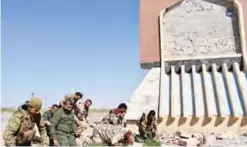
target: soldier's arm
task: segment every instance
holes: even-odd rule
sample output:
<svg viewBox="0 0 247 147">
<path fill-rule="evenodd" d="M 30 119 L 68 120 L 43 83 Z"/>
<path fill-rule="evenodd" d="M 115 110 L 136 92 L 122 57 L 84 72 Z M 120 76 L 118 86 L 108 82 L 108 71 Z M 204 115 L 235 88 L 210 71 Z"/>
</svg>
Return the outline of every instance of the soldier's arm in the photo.
<svg viewBox="0 0 247 147">
<path fill-rule="evenodd" d="M 127 120 L 125 119 L 123 119 L 123 126 L 126 127 L 127 127 Z"/>
<path fill-rule="evenodd" d="M 102 119 L 101 123 L 104 124 L 109 124 L 110 114 L 107 115 L 107 116 Z"/>
<path fill-rule="evenodd" d="M 75 134 L 76 134 L 77 130 L 77 125 L 76 121 L 73 121 L 72 128 Z"/>
<path fill-rule="evenodd" d="M 16 139 L 15 135 L 19 129 L 21 124 L 22 115 L 21 112 L 15 112 L 9 120 L 3 135 L 3 138 L 6 146 L 15 146 L 16 144 Z"/>
<path fill-rule="evenodd" d="M 50 126 L 49 118 L 48 113 L 49 112 L 45 112 L 43 115 L 44 121 L 46 125 Z"/>
<path fill-rule="evenodd" d="M 158 123 L 156 118 L 154 118 L 153 122 L 154 120 L 153 125 L 154 129 L 157 130 L 157 127 Z"/>
<path fill-rule="evenodd" d="M 118 124 L 118 120 L 119 120 L 117 116 L 113 113 L 109 115 L 109 119 L 108 120 L 110 124 L 114 125 Z"/>
<path fill-rule="evenodd" d="M 62 111 L 59 110 L 55 112 L 51 120 L 50 133 L 53 140 L 57 140 L 56 131 L 56 127 L 58 124 L 61 118 L 61 113 L 60 112 Z"/>
<path fill-rule="evenodd" d="M 45 125 L 44 119 L 42 116 L 38 124 L 37 125 L 40 133 L 40 137 L 41 135 L 43 145 L 48 145 L 47 133 Z"/>
<path fill-rule="evenodd" d="M 43 115 L 44 121 L 47 121 L 48 119 L 48 112 L 45 112 Z"/>
</svg>

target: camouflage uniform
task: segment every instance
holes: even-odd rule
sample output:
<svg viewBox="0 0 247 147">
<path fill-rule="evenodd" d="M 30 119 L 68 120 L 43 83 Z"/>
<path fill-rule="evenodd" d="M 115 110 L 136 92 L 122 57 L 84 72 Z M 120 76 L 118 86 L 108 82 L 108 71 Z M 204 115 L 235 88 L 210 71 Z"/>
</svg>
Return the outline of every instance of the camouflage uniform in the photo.
<svg viewBox="0 0 247 147">
<path fill-rule="evenodd" d="M 79 128 L 78 132 L 82 132 L 90 127 L 90 123 L 87 119 L 88 113 L 88 109 L 86 109 L 83 103 L 79 103 L 81 104 L 77 104 L 77 107 L 75 113 L 75 118 L 76 122 L 80 123 L 76 125 L 78 125 L 78 130 Z"/>
<path fill-rule="evenodd" d="M 144 142 L 146 140 L 150 140 L 154 139 L 155 135 L 156 137 L 157 125 L 157 120 L 155 116 L 153 119 L 154 120 L 146 120 L 145 114 L 143 114 L 143 115 L 139 122 L 138 121 L 139 132 L 140 134 L 136 136 L 137 143 L 138 142 Z"/>
<path fill-rule="evenodd" d="M 51 122 L 51 119 L 53 115 L 53 113 L 50 109 L 49 111 L 47 111 L 43 114 L 44 120 L 44 121 L 48 121 Z M 49 143 L 52 147 L 53 145 L 53 141 L 51 137 L 50 130 L 50 126 L 46 125 L 45 124 L 46 128 L 47 134 L 49 138 Z"/>
<path fill-rule="evenodd" d="M 9 121 L 4 132 L 3 137 L 6 146 L 31 146 L 31 141 L 34 140 L 36 132 L 35 128 L 35 124 L 37 124 L 42 140 L 42 144 L 47 145 L 48 145 L 47 134 L 44 121 L 42 116 L 41 115 L 41 114 L 36 115 L 35 117 L 29 114 L 28 111 L 25 110 L 21 108 L 19 108 L 12 116 Z"/>
<path fill-rule="evenodd" d="M 79 145 L 89 144 L 93 143 L 96 144 L 100 144 L 104 143 L 109 145 L 113 145 L 124 139 L 125 139 L 124 136 L 128 131 L 127 129 L 122 126 L 119 125 L 115 126 L 108 124 L 100 124 L 96 126 L 95 125 L 92 136 L 88 137 L 86 137 L 82 135 L 80 139 L 81 139 L 81 144 Z"/>
<path fill-rule="evenodd" d="M 51 132 L 50 131 L 53 140 L 57 140 L 59 142 L 60 146 L 75 146 L 77 145 L 75 139 L 76 125 L 74 119 L 74 114 L 72 113 L 66 114 L 63 108 L 59 108 L 54 114 L 51 120 L 51 124 L 50 128 Z"/>
<path fill-rule="evenodd" d="M 125 119 L 123 118 L 118 118 L 116 114 L 112 112 L 114 111 L 112 109 L 109 114 L 104 118 L 102 120 L 100 123 L 103 124 L 109 124 L 116 125 L 120 125 L 124 127 L 126 127 L 127 123 Z"/>
</svg>

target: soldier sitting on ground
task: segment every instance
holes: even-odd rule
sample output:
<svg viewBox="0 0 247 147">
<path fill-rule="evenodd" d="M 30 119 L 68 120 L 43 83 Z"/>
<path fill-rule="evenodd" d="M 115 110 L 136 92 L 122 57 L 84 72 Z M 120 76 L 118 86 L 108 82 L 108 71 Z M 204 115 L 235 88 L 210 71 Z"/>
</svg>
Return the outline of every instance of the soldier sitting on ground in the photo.
<svg viewBox="0 0 247 147">
<path fill-rule="evenodd" d="M 86 103 L 79 103 L 78 102 L 77 107 L 75 111 L 75 118 L 77 125 L 81 130 L 82 128 L 81 132 L 89 127 L 90 127 L 90 123 L 87 118 L 88 116 L 89 108 L 92 104 L 92 101 L 89 99 L 88 99 L 84 102 Z"/>
<path fill-rule="evenodd" d="M 17 111 L 13 114 L 11 118 L 10 118 L 3 135 L 3 138 L 6 146 L 31 146 L 31 142 L 34 140 L 36 132 L 35 125 L 36 124 L 39 130 L 41 137 L 42 144 L 47 147 L 48 143 L 47 134 L 44 121 L 43 118 L 40 113 L 40 110 L 42 106 L 42 102 L 40 98 L 32 98 L 31 100 L 26 102 L 25 106 L 19 107 Z"/>
<path fill-rule="evenodd" d="M 51 146 L 55 145 L 53 143 L 53 141 L 50 134 L 50 123 L 51 119 L 53 116 L 54 112 L 58 109 L 58 105 L 54 104 L 53 104 L 50 109 L 50 110 L 47 111 L 43 114 L 44 120 L 46 127 L 47 134 L 49 138 L 49 145 Z"/>
<path fill-rule="evenodd" d="M 62 105 L 63 107 L 63 102 L 66 100 L 71 100 L 74 106 L 76 106 L 75 103 L 76 105 L 77 101 L 83 98 L 83 94 L 81 92 L 77 92 L 74 94 L 69 94 L 65 95 L 64 99 L 62 99 L 59 103 L 60 108 Z"/>
<path fill-rule="evenodd" d="M 75 137 L 79 137 L 78 136 L 76 129 L 76 124 L 74 118 L 74 114 L 72 110 L 73 108 L 73 104 L 72 100 L 68 99 L 63 102 L 63 107 L 58 109 L 54 114 L 51 120 L 50 133 L 53 140 L 54 147 L 55 146 L 77 146 L 77 144 L 75 138 Z"/>
<path fill-rule="evenodd" d="M 87 136 L 91 134 L 92 134 L 93 128 L 94 125 L 89 122 L 88 118 L 87 120 L 89 108 L 91 106 L 92 102 L 90 99 L 88 99 L 84 102 L 86 103 L 79 102 L 77 105 L 77 107 L 75 111 L 75 118 L 77 125 L 77 132 L 82 135 Z M 76 141 L 79 142 L 79 138 L 77 138 Z"/>
<path fill-rule="evenodd" d="M 147 140 L 152 140 L 156 137 L 157 129 L 157 121 L 155 116 L 155 112 L 156 111 L 153 110 L 149 111 L 147 118 L 146 117 L 145 113 L 143 113 L 141 118 L 138 123 L 139 131 L 139 135 L 136 136 L 136 141 L 142 143 L 146 141 Z"/>
<path fill-rule="evenodd" d="M 114 146 L 125 145 L 123 146 L 132 145 L 134 142 L 134 136 L 131 131 L 130 131 L 126 128 L 120 125 L 116 125 L 104 124 L 99 124 L 97 125 L 96 125 L 93 131 L 93 134 L 89 137 L 87 137 L 82 135 L 80 138 L 80 146 L 83 146 L 93 144 L 105 144 L 110 146 Z"/>
<path fill-rule="evenodd" d="M 104 118 L 103 119 L 100 123 L 103 124 L 121 125 L 125 127 L 126 127 L 127 124 L 125 119 L 124 118 L 126 114 L 127 109 L 127 105 L 125 103 L 121 103 L 118 107 L 118 108 L 111 110 L 108 115 Z"/>
</svg>

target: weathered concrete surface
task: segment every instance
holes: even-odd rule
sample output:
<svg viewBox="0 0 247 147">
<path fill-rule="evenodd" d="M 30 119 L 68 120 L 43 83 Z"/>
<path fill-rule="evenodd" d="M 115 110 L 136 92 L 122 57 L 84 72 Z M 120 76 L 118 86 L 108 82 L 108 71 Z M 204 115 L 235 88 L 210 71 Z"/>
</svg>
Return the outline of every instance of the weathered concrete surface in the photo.
<svg viewBox="0 0 247 147">
<path fill-rule="evenodd" d="M 160 51 L 159 42 L 160 44 L 159 37 L 159 22 L 158 20 L 160 11 L 163 9 L 167 8 L 175 2 L 177 1 L 175 0 L 141 0 L 140 3 L 140 47 L 141 63 L 141 67 L 143 68 L 150 69 L 154 67 L 160 67 Z M 244 26 L 246 27 L 247 25 L 247 21 L 246 17 L 247 13 L 247 1 L 245 0 L 237 0 L 242 4 L 243 10 Z M 247 30 L 246 28 L 245 30 L 245 36 L 247 36 Z M 247 42 L 247 37 L 245 38 Z"/>
<path fill-rule="evenodd" d="M 170 58 L 175 57 L 182 56 L 219 55 L 240 53 L 240 39 L 238 25 L 238 16 L 236 11 L 231 3 L 225 0 L 206 0 L 184 0 L 179 4 L 170 9 L 165 13 L 163 15 L 163 30 L 161 30 L 165 35 L 163 36 L 164 48 L 163 55 L 166 58 Z M 231 17 L 227 16 L 227 9 L 233 9 L 228 13 L 231 13 Z"/>
<path fill-rule="evenodd" d="M 153 109 L 154 110 L 157 112 L 158 108 L 159 97 L 159 93 L 160 75 L 160 68 L 153 68 L 145 77 L 143 81 L 139 86 L 134 92 L 130 99 L 130 102 L 126 105 L 128 105 L 128 111 L 126 115 L 126 118 L 132 120 L 130 119 L 134 119 L 135 120 L 138 116 L 139 118 L 144 111 L 147 114 L 149 110 Z"/>
</svg>

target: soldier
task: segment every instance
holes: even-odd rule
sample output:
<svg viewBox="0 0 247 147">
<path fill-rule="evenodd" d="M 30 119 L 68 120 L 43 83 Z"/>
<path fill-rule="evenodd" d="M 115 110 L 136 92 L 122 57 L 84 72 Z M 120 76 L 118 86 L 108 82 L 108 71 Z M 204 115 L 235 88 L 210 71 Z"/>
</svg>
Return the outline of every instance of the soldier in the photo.
<svg viewBox="0 0 247 147">
<path fill-rule="evenodd" d="M 98 126 L 97 124 L 93 131 L 93 135 L 90 137 L 86 137 L 82 135 L 80 139 L 81 140 L 80 145 L 81 146 L 83 146 L 87 144 L 93 144 L 91 143 L 98 144 L 106 144 L 112 146 L 117 146 L 121 144 L 124 145 L 132 145 L 134 141 L 134 137 L 131 131 L 124 127 L 119 125 L 113 126 L 115 125 L 105 124 L 99 124 Z"/>
<path fill-rule="evenodd" d="M 92 101 L 89 99 L 88 99 L 84 102 L 86 103 L 79 103 L 78 102 L 77 107 L 75 111 L 75 116 L 76 116 L 75 118 L 77 125 L 78 126 L 80 131 L 78 132 L 83 132 L 85 130 L 90 127 L 91 124 L 90 123 L 87 118 L 88 117 L 89 107 L 92 105 Z"/>
<path fill-rule="evenodd" d="M 139 131 L 139 135 L 136 136 L 136 140 L 137 142 L 141 142 L 142 143 L 146 141 L 144 140 L 151 140 L 155 138 L 156 137 L 157 127 L 157 121 L 155 116 L 155 112 L 156 111 L 152 110 L 148 112 L 147 120 L 146 117 L 145 113 L 143 113 L 141 118 L 139 122 L 138 123 Z"/>
<path fill-rule="evenodd" d="M 125 127 L 126 127 L 127 124 L 125 119 L 124 118 L 125 115 L 127 110 L 127 105 L 125 103 L 121 103 L 118 107 L 117 109 L 114 109 L 110 111 L 108 115 L 104 118 L 103 119 L 100 123 L 103 124 L 121 125 Z"/>
<path fill-rule="evenodd" d="M 74 115 L 72 110 L 73 108 L 73 104 L 72 100 L 68 99 L 64 101 L 63 106 L 63 107 L 58 109 L 54 114 L 51 120 L 51 124 L 50 129 L 51 136 L 53 140 L 54 146 L 77 146 L 75 139 L 75 138 L 78 135 L 76 131 L 76 124 L 74 119 Z"/>
<path fill-rule="evenodd" d="M 46 127 L 47 134 L 49 138 L 49 145 L 52 146 L 53 146 L 53 140 L 51 139 L 50 130 L 50 122 L 52 117 L 54 113 L 58 108 L 58 105 L 57 104 L 53 104 L 51 108 L 49 108 L 51 109 L 47 111 L 43 114 L 44 120 Z"/>
<path fill-rule="evenodd" d="M 6 146 L 31 146 L 31 142 L 34 140 L 36 132 L 35 125 L 36 124 L 39 130 L 42 139 L 41 140 L 43 145 L 46 146 L 48 145 L 47 133 L 46 131 L 45 124 L 43 118 L 40 113 L 40 109 L 42 108 L 42 102 L 40 98 L 32 98 L 31 100 L 26 103 L 27 107 L 19 107 L 17 111 L 13 114 L 8 123 L 4 132 L 3 137 Z"/>
<path fill-rule="evenodd" d="M 71 100 L 73 104 L 76 104 L 78 100 L 82 99 L 83 98 L 83 94 L 81 92 L 77 92 L 74 94 L 69 94 L 65 95 L 64 99 L 59 102 L 59 105 L 62 106 L 63 106 L 63 102 L 68 99 L 70 99 Z M 77 105 L 74 105 L 74 107 L 75 106 Z"/>
</svg>

